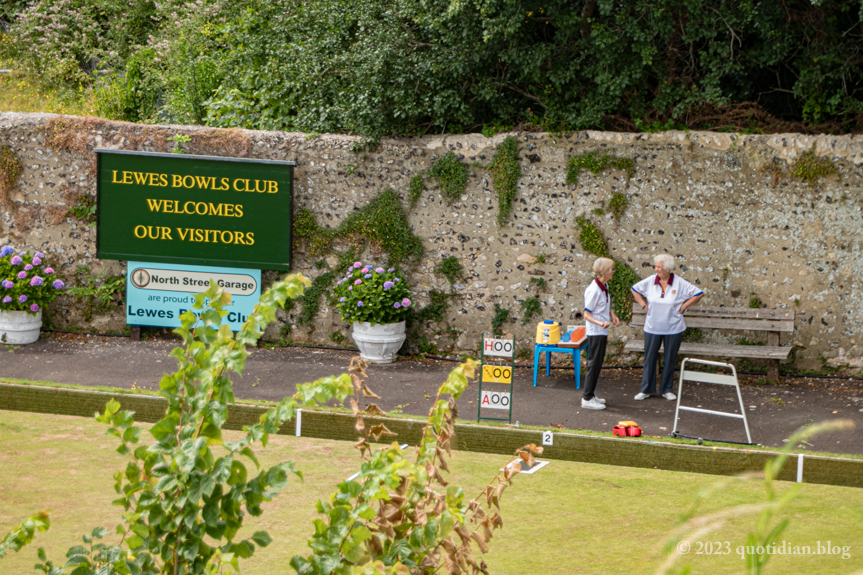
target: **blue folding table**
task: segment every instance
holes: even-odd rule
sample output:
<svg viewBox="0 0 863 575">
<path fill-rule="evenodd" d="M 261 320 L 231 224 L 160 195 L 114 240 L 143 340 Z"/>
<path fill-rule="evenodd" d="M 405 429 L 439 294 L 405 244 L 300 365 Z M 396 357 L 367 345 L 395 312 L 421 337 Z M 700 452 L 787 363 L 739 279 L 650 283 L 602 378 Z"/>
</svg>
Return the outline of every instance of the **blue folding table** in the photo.
<svg viewBox="0 0 863 575">
<path fill-rule="evenodd" d="M 576 389 L 580 389 L 581 353 L 584 349 L 585 353 L 589 348 L 589 343 L 585 340 L 584 344 L 579 347 L 561 347 L 557 345 L 535 344 L 534 353 L 533 378 L 533 386 L 537 386 L 537 374 L 539 367 L 540 356 L 542 352 L 546 352 L 546 376 L 550 376 L 550 357 L 552 353 L 571 353 L 573 360 L 575 376 Z"/>
</svg>

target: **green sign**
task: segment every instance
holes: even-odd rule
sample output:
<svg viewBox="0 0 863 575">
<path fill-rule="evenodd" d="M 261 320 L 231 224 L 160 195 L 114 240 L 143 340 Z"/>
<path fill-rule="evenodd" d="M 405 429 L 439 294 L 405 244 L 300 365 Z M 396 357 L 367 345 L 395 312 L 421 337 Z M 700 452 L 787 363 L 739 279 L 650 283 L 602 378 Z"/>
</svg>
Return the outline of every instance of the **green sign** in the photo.
<svg viewBox="0 0 863 575">
<path fill-rule="evenodd" d="M 287 162 L 155 153 L 96 150 L 98 156 L 97 257 L 104 259 L 133 260 L 164 263 L 267 269 L 289 271 L 291 262 L 292 180 L 294 162 Z"/>
</svg>

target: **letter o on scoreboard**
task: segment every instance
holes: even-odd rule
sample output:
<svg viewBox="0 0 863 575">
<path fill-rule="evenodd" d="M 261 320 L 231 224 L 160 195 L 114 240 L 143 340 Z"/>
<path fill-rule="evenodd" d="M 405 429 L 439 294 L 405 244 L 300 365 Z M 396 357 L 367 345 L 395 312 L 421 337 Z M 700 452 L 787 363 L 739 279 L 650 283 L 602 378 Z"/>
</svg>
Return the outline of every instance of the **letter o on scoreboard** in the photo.
<svg viewBox="0 0 863 575">
<path fill-rule="evenodd" d="M 480 400 L 480 408 L 510 410 L 510 393 L 506 392 L 498 392 L 483 390 Z"/>
<path fill-rule="evenodd" d="M 508 384 L 512 382 L 512 368 L 509 366 L 487 365 L 483 365 L 482 370 L 482 383 L 506 383 Z"/>
<path fill-rule="evenodd" d="M 483 354 L 489 356 L 494 356 L 511 358 L 514 354 L 514 340 L 500 339 L 483 339 Z"/>
</svg>

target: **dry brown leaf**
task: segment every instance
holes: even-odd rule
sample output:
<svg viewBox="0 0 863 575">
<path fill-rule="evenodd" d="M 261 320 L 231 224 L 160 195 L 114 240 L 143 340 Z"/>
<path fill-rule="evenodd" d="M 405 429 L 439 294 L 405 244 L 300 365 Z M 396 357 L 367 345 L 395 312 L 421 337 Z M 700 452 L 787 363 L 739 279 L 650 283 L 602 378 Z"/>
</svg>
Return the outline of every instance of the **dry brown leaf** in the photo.
<svg viewBox="0 0 863 575">
<path fill-rule="evenodd" d="M 361 389 L 363 396 L 363 397 L 367 398 L 380 399 L 380 396 L 379 396 L 370 390 L 366 384 L 363 384 Z"/>
<path fill-rule="evenodd" d="M 379 516 L 374 519 L 373 522 L 378 528 L 381 532 L 387 535 L 390 539 L 394 539 L 396 535 L 394 530 L 389 522 L 386 518 Z"/>
<path fill-rule="evenodd" d="M 374 437 L 376 441 L 382 436 L 394 436 L 398 434 L 390 431 L 383 423 L 374 425 L 370 429 L 370 435 Z"/>
<path fill-rule="evenodd" d="M 456 402 L 453 398 L 449 398 L 449 405 L 451 413 L 451 417 L 453 420 L 458 418 L 458 406 Z"/>
<path fill-rule="evenodd" d="M 354 398 L 350 398 L 350 403 L 353 414 L 355 416 L 360 415 L 361 411 L 355 399 Z"/>
<path fill-rule="evenodd" d="M 358 433 L 363 434 L 365 430 L 364 420 L 362 416 L 357 414 L 356 419 L 355 428 Z"/>
<path fill-rule="evenodd" d="M 487 568 L 487 564 L 483 561 L 485 560 L 481 560 L 480 563 L 480 568 L 481 572 L 485 575 L 489 575 L 488 569 Z"/>
<path fill-rule="evenodd" d="M 470 540 L 470 533 L 467 528 L 462 525 L 457 525 L 453 530 L 458 534 L 462 541 L 462 543 L 468 543 Z"/>
<path fill-rule="evenodd" d="M 364 456 L 366 450 L 369 449 L 369 445 L 367 440 L 364 438 L 362 438 L 354 444 L 354 447 L 360 450 L 361 452 L 361 456 Z"/>
<path fill-rule="evenodd" d="M 486 543 L 485 537 L 477 531 L 475 531 L 471 534 L 471 538 L 476 542 L 480 549 L 484 554 L 488 552 L 489 549 Z"/>
<path fill-rule="evenodd" d="M 447 570 L 450 575 L 456 575 L 461 572 L 453 556 L 446 554 L 443 556 L 445 566 Z"/>
<path fill-rule="evenodd" d="M 530 444 L 525 447 L 532 453 L 535 454 L 542 454 L 544 449 L 543 447 L 535 445 L 536 444 Z"/>
<path fill-rule="evenodd" d="M 453 436 L 446 430 L 442 430 L 440 434 L 436 438 L 438 441 L 440 446 L 451 456 L 450 438 Z"/>
<path fill-rule="evenodd" d="M 384 416 L 387 414 L 379 408 L 376 404 L 370 403 L 365 410 L 366 414 L 371 415 L 375 415 Z"/>
<path fill-rule="evenodd" d="M 450 472 L 448 466 L 444 457 L 444 452 L 439 446 L 435 446 L 435 451 L 439 461 L 440 466 L 444 471 Z"/>
<path fill-rule="evenodd" d="M 440 554 L 437 550 L 432 553 L 430 553 L 424 557 L 421 563 L 422 567 L 430 568 L 434 570 L 438 567 L 440 560 Z"/>
<path fill-rule="evenodd" d="M 449 536 L 441 540 L 440 545 L 448 555 L 454 554 L 457 548 Z"/>
<path fill-rule="evenodd" d="M 504 527 L 503 526 L 503 522 L 502 518 L 499 513 L 495 513 L 495 514 L 491 516 L 491 521 L 495 527 L 500 528 Z"/>
</svg>

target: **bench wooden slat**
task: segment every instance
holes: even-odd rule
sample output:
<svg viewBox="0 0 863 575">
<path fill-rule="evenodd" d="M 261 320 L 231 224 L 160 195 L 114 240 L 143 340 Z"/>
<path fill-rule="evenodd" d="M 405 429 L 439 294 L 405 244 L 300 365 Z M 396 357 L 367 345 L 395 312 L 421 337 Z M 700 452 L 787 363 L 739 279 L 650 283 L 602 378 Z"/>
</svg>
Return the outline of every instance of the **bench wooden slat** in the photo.
<svg viewBox="0 0 863 575">
<path fill-rule="evenodd" d="M 765 346 L 725 345 L 705 344 L 682 342 L 680 350 L 680 354 L 690 354 L 699 356 L 736 357 L 759 359 L 773 359 L 780 360 L 787 359 L 793 347 Z M 623 348 L 628 352 L 644 352 L 644 340 L 629 340 Z M 660 349 L 660 353 L 664 351 L 664 346 Z"/>
<path fill-rule="evenodd" d="M 726 319 L 720 318 L 704 317 L 690 316 L 690 309 L 687 309 L 684 315 L 686 326 L 694 328 L 723 329 L 784 332 L 791 333 L 794 331 L 794 324 L 793 320 L 739 319 L 733 318 Z M 643 313 L 638 315 L 633 315 L 632 320 L 633 325 L 644 326 L 647 315 Z"/>
<path fill-rule="evenodd" d="M 688 317 L 693 316 L 713 317 L 727 319 L 757 319 L 776 320 L 793 321 L 796 316 L 795 310 L 789 309 L 778 309 L 774 308 L 766 309 L 711 307 L 697 305 L 686 310 L 685 315 Z M 645 313 L 637 303 L 633 303 L 633 314 L 640 315 L 645 315 Z"/>
</svg>

